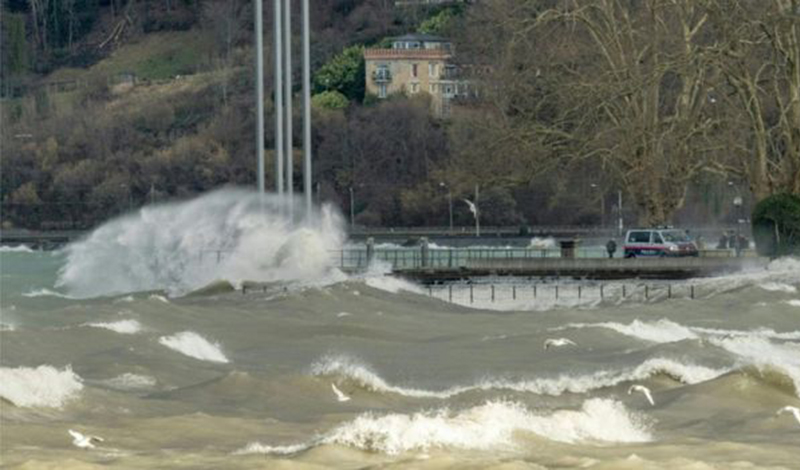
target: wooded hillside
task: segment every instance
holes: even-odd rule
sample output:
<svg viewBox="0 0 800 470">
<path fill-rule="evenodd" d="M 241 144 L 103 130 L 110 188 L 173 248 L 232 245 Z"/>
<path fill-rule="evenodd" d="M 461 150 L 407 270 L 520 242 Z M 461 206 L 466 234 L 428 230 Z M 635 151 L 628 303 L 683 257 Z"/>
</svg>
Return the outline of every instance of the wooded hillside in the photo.
<svg viewBox="0 0 800 470">
<path fill-rule="evenodd" d="M 455 223 L 469 225 L 471 215 L 461 200 L 479 186 L 484 224 L 612 224 L 619 215 L 618 194 L 621 190 L 625 219 L 645 224 L 686 221 L 723 222 L 733 219 L 731 199 L 740 194 L 750 203 L 772 193 L 800 191 L 800 19 L 791 0 L 767 2 L 740 0 L 585 0 L 497 0 L 428 7 L 396 7 L 390 0 L 316 0 L 312 2 L 315 184 L 319 198 L 348 208 L 353 194 L 357 223 L 368 225 L 447 225 L 449 193 L 456 202 Z M 2 24 L 2 224 L 35 228 L 88 228 L 128 209 L 151 203 L 186 197 L 226 184 L 254 185 L 255 173 L 252 7 L 247 0 L 4 0 Z M 364 95 L 363 48 L 386 44 L 387 39 L 414 30 L 452 37 L 462 72 L 477 93 L 457 106 L 448 120 L 435 119 L 430 113 L 425 94 L 381 100 Z M 265 8 L 267 156 L 272 158 L 271 8 Z M 301 134 L 295 133 L 297 185 L 299 189 Z M 293 128 L 302 129 L 299 113 Z"/>
</svg>

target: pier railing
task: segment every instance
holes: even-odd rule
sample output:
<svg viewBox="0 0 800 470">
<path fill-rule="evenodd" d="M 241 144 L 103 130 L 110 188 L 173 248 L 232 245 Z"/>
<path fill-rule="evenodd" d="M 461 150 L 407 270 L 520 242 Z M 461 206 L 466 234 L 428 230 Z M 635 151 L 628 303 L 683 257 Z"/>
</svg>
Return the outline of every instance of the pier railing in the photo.
<svg viewBox="0 0 800 470">
<path fill-rule="evenodd" d="M 330 254 L 333 264 L 341 269 L 350 270 L 366 269 L 373 262 L 383 263 L 394 270 L 430 268 L 435 269 L 451 268 L 456 269 L 474 265 L 476 260 L 513 260 L 536 259 L 551 259 L 564 257 L 561 249 L 555 248 L 445 248 L 415 247 L 383 249 L 378 247 L 372 248 L 366 246 L 340 249 L 331 251 Z M 572 257 L 580 259 L 607 259 L 608 255 L 605 249 L 601 247 L 575 248 Z M 730 258 L 735 256 L 734 250 L 701 250 L 700 256 L 706 258 Z M 615 259 L 621 259 L 621 252 L 617 250 Z"/>
</svg>

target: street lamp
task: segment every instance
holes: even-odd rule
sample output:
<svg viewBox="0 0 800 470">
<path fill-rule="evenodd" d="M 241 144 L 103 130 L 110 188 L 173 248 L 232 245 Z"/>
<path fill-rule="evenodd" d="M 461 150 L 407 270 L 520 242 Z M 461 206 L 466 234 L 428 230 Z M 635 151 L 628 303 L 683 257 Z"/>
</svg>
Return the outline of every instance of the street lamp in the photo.
<svg viewBox="0 0 800 470">
<path fill-rule="evenodd" d="M 741 243 L 741 225 L 743 222 L 742 212 L 743 204 L 743 199 L 740 193 L 738 186 L 735 185 L 733 181 L 729 181 L 728 186 L 733 188 L 736 192 L 736 195 L 733 200 L 733 206 L 735 207 L 736 227 L 736 238 L 734 246 L 735 248 L 736 257 L 740 257 L 742 248 Z"/>
<path fill-rule="evenodd" d="M 352 186 L 349 187 L 350 199 L 350 223 L 351 231 L 353 230 L 354 226 L 354 190 Z"/>
<path fill-rule="evenodd" d="M 447 189 L 447 193 L 449 213 L 449 229 L 451 233 L 454 227 L 453 224 L 453 211 L 452 198 L 452 194 L 451 190 L 449 186 L 443 182 L 440 182 L 439 185 L 441 187 Z"/>
<path fill-rule="evenodd" d="M 599 201 L 600 217 L 601 217 L 600 221 L 600 225 L 601 229 L 604 225 L 605 219 L 605 207 L 603 198 L 603 194 L 601 190 L 599 185 L 595 183 L 591 183 L 590 186 L 593 189 L 597 190 L 599 195 Z"/>
</svg>

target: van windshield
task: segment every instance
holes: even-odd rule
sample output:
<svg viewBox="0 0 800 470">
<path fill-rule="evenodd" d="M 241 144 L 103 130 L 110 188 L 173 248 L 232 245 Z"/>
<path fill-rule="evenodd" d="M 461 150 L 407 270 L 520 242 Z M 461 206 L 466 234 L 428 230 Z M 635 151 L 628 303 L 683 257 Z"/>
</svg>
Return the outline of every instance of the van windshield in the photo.
<svg viewBox="0 0 800 470">
<path fill-rule="evenodd" d="M 665 231 L 661 232 L 662 235 L 665 241 L 674 243 L 681 242 L 686 242 L 690 241 L 689 237 L 685 232 L 677 230 L 671 231 Z"/>
</svg>

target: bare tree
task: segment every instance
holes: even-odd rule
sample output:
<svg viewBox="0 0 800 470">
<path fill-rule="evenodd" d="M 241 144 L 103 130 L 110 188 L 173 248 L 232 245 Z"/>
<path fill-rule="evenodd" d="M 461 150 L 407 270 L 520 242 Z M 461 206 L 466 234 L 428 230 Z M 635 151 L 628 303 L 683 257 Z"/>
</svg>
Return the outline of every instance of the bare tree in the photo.
<svg viewBox="0 0 800 470">
<path fill-rule="evenodd" d="M 713 3 L 712 17 L 719 41 L 716 58 L 727 82 L 726 94 L 732 98 L 731 119 L 739 120 L 730 126 L 740 131 L 728 134 L 732 157 L 722 168 L 726 172 L 741 176 L 746 180 L 757 199 L 782 191 L 800 193 L 800 42 L 800 5 L 795 1 L 785 0 L 763 3 L 734 2 L 720 0 Z"/>
</svg>

